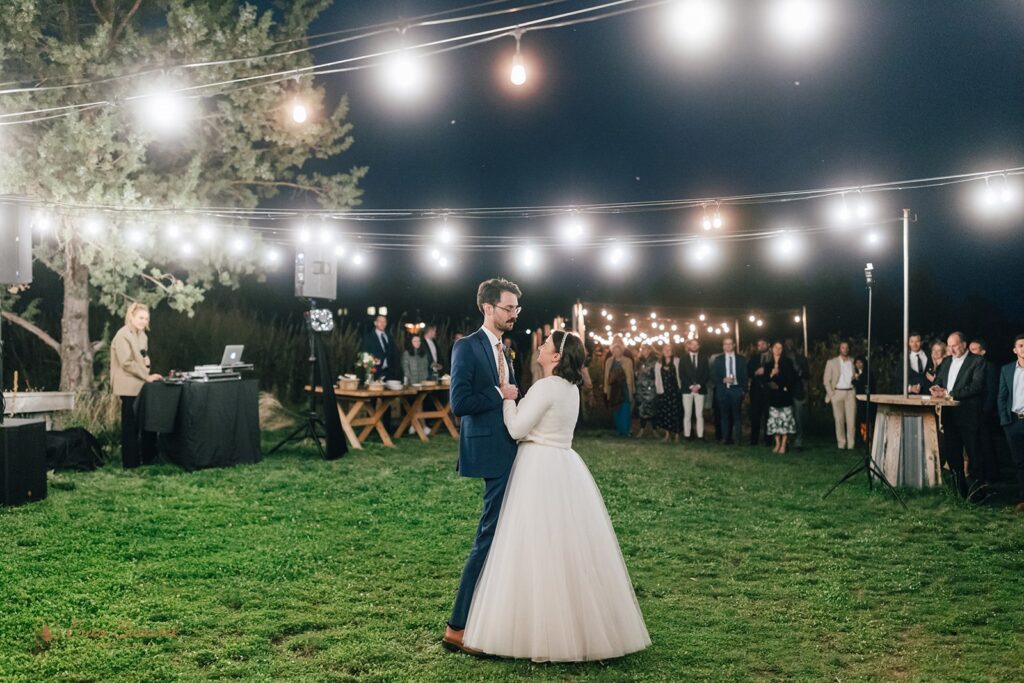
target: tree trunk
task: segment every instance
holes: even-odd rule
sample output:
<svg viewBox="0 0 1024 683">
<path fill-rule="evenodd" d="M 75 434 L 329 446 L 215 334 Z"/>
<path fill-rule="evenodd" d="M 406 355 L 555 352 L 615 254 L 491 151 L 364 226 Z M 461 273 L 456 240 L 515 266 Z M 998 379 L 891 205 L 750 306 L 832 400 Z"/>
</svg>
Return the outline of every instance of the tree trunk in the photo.
<svg viewBox="0 0 1024 683">
<path fill-rule="evenodd" d="M 61 324 L 61 391 L 91 391 L 94 379 L 93 362 L 94 356 L 88 328 L 89 299 L 88 280 L 88 272 L 80 259 L 80 244 L 76 238 L 69 238 L 65 248 L 65 262 L 63 272 L 64 302 Z"/>
</svg>

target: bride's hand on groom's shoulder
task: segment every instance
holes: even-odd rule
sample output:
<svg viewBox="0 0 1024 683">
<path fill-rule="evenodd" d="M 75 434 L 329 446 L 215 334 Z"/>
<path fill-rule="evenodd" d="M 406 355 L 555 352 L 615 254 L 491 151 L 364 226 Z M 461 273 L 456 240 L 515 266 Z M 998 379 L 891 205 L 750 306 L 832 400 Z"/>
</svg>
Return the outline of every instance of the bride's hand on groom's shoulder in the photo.
<svg viewBox="0 0 1024 683">
<path fill-rule="evenodd" d="M 515 385 L 510 384 L 506 384 L 502 386 L 501 385 L 500 390 L 505 400 L 516 400 L 519 396 L 519 388 Z"/>
</svg>

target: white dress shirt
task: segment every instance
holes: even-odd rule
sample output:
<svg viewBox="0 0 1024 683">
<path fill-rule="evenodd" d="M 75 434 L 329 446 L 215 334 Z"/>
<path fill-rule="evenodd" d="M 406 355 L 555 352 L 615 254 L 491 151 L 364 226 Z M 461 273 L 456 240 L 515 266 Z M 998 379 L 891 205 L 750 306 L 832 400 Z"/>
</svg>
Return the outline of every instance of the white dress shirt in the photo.
<svg viewBox="0 0 1024 683">
<path fill-rule="evenodd" d="M 852 389 L 853 387 L 852 383 L 854 367 L 852 359 L 845 359 L 839 358 L 840 370 L 840 376 L 835 389 Z"/>
<path fill-rule="evenodd" d="M 499 363 L 504 365 L 505 371 L 506 382 L 510 383 L 511 374 L 510 369 L 504 355 L 497 347 L 501 342 L 498 338 L 485 327 L 481 327 L 488 339 L 491 350 L 495 358 L 495 369 L 497 369 Z M 502 393 L 498 388 L 499 394 Z"/>
<path fill-rule="evenodd" d="M 1013 380 L 1011 408 L 1012 412 L 1016 414 L 1024 414 L 1024 368 L 1018 363 L 1015 368 Z"/>
<path fill-rule="evenodd" d="M 967 353 L 965 353 L 959 357 L 952 357 L 951 367 L 949 372 L 947 384 L 946 388 L 947 392 L 951 393 L 956 382 L 958 375 L 967 356 Z"/>
<path fill-rule="evenodd" d="M 389 340 L 385 332 L 376 329 L 376 333 L 379 341 L 382 347 L 385 351 L 384 357 L 382 360 L 381 368 L 383 369 L 388 367 L 388 360 Z"/>
<path fill-rule="evenodd" d="M 734 381 L 736 377 L 736 358 L 734 353 L 725 353 L 725 371 L 726 377 L 732 377 Z M 726 386 L 732 386 L 736 381 L 726 382 Z"/>
</svg>

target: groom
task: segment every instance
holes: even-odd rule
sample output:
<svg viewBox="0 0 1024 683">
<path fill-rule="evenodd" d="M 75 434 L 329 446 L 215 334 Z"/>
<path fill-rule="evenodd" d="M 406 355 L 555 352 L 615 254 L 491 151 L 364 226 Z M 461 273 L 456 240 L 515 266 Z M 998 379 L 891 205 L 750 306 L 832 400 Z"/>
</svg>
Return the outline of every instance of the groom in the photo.
<svg viewBox="0 0 1024 683">
<path fill-rule="evenodd" d="M 504 350 L 501 337 L 512 330 L 520 310 L 518 301 L 521 291 L 516 284 L 501 278 L 494 278 L 480 283 L 477 294 L 477 304 L 484 317 L 482 329 L 457 341 L 452 351 L 450 400 L 453 413 L 462 418 L 457 470 L 462 477 L 484 478 L 483 509 L 475 539 L 464 568 L 454 607 L 443 638 L 443 646 L 450 651 L 477 654 L 462 645 L 463 636 L 474 591 L 492 542 L 517 445 L 504 426 L 502 404 L 504 399 L 516 399 L 518 395 L 512 365 Z"/>
</svg>

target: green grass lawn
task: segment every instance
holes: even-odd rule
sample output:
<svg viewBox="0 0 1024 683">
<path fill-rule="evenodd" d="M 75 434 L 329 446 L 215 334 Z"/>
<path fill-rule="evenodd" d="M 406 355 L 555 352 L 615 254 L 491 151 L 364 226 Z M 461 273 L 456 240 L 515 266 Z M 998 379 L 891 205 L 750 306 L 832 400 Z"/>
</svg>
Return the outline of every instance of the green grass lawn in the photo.
<svg viewBox="0 0 1024 683">
<path fill-rule="evenodd" d="M 1024 680 L 1024 519 L 1005 505 L 971 508 L 940 491 L 910 494 L 908 512 L 858 479 L 822 501 L 822 494 L 851 464 L 850 456 L 823 447 L 781 457 L 762 450 L 625 441 L 593 433 L 575 443 L 604 492 L 654 645 L 642 653 L 607 663 L 540 665 L 519 661 L 481 661 L 443 651 L 439 642 L 477 519 L 482 483 L 455 475 L 455 444 L 445 436 L 427 446 L 405 439 L 396 450 L 373 446 L 334 462 L 320 461 L 308 448 L 274 456 L 257 465 L 188 474 L 170 466 L 57 475 L 44 502 L 0 511 L 0 681 L 154 681 L 237 680 L 372 681 L 571 680 L 590 681 L 777 680 Z"/>
</svg>

